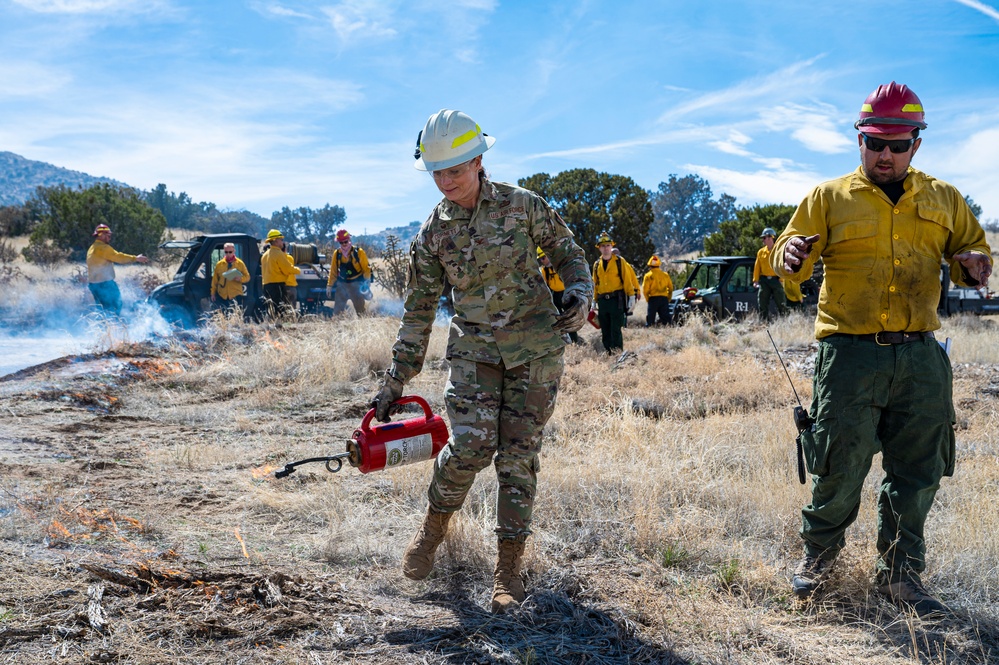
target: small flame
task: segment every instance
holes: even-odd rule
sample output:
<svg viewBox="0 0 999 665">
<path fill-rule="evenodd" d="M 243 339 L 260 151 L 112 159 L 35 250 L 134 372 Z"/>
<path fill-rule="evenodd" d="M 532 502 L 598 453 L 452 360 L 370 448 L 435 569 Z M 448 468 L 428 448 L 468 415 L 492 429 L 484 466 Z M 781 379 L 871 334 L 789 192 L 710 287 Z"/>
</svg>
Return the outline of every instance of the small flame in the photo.
<svg viewBox="0 0 999 665">
<path fill-rule="evenodd" d="M 252 476 L 256 479 L 261 479 L 271 475 L 275 471 L 280 467 L 277 465 L 268 464 L 252 470 L 251 472 Z"/>
<path fill-rule="evenodd" d="M 234 528 L 234 533 L 236 538 L 241 546 L 243 555 L 246 559 L 250 558 L 248 553 L 244 542 L 241 536 L 239 530 L 238 526 Z"/>
<path fill-rule="evenodd" d="M 49 534 L 54 537 L 71 538 L 73 534 L 57 520 L 53 520 L 49 528 Z"/>
<path fill-rule="evenodd" d="M 269 331 L 267 331 L 264 336 L 265 341 L 273 346 L 277 350 L 283 351 L 287 348 L 285 344 L 272 339 Z"/>
</svg>

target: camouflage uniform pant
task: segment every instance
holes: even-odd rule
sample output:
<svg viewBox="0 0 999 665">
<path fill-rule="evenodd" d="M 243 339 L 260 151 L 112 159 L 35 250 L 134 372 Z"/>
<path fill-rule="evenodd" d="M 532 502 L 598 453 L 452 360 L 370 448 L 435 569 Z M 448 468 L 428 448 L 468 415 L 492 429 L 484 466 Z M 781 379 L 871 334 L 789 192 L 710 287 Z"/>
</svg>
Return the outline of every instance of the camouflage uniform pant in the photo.
<svg viewBox="0 0 999 665">
<path fill-rule="evenodd" d="M 482 363 L 458 358 L 451 359 L 450 379 L 445 390 L 445 399 L 452 430 L 451 440 L 438 456 L 428 493 L 431 509 L 443 512 L 453 512 L 460 509 L 477 473 L 494 461 L 498 482 L 496 534 L 501 538 L 518 538 L 529 534 L 535 495 L 543 428 L 554 409 L 559 382 L 563 369 L 563 350 L 559 350 L 520 366 L 508 369 L 501 364 Z"/>
</svg>

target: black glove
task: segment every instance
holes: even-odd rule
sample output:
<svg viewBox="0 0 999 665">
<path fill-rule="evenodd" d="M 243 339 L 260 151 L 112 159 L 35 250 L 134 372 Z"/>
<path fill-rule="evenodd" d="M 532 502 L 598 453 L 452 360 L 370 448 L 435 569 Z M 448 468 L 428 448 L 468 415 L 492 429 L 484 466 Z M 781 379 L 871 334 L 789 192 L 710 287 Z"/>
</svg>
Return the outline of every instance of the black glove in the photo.
<svg viewBox="0 0 999 665">
<path fill-rule="evenodd" d="M 578 331 L 584 324 L 591 305 L 589 296 L 584 292 L 576 290 L 566 290 L 563 295 L 563 312 L 556 317 L 556 322 L 553 327 L 554 331 L 559 334 L 573 333 Z"/>
<path fill-rule="evenodd" d="M 402 397 L 403 389 L 403 383 L 391 376 L 386 376 L 385 382 L 370 404 L 370 407 L 375 409 L 375 418 L 381 422 L 389 422 L 390 418 L 390 408 L 394 402 L 398 400 Z"/>
</svg>

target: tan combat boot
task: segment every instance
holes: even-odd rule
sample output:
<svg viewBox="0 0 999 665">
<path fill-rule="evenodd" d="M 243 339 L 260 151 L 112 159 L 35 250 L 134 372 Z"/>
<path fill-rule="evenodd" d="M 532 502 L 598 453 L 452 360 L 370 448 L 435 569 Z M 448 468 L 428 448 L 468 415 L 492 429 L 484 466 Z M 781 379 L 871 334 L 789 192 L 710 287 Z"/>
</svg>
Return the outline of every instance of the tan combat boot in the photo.
<svg viewBox="0 0 999 665">
<path fill-rule="evenodd" d="M 405 576 L 413 580 L 421 580 L 427 577 L 433 569 L 435 553 L 445 536 L 453 513 L 437 512 L 428 507 L 424 521 L 407 548 L 402 561 L 402 569 Z"/>
<path fill-rule="evenodd" d="M 501 614 L 518 607 L 525 597 L 525 591 L 521 574 L 521 562 L 525 546 L 524 538 L 510 539 L 499 538 L 498 543 L 497 561 L 494 576 L 494 586 L 491 609 L 492 613 Z"/>
</svg>

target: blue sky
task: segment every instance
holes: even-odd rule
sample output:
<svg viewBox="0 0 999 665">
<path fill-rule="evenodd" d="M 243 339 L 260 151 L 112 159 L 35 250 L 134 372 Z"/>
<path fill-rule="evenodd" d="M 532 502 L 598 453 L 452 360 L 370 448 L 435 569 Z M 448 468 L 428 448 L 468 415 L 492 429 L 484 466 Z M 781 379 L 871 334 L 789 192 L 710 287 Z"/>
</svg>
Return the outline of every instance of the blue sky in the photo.
<svg viewBox="0 0 999 665">
<path fill-rule="evenodd" d="M 864 97 L 880 83 L 905 82 L 922 98 L 929 127 L 913 165 L 954 184 L 982 205 L 985 219 L 999 216 L 999 0 L 888 1 L 853 4 L 802 1 L 702 2 L 645 1 L 509 2 L 498 0 L 354 0 L 322 2 L 291 0 L 0 0 L 0 149 L 148 189 L 159 183 L 226 208 L 246 208 L 267 217 L 281 207 L 342 205 L 351 232 L 371 231 L 424 219 L 440 196 L 429 176 L 412 168 L 415 138 L 429 115 L 441 108 L 460 108 L 498 140 L 484 161 L 494 179 L 512 182 L 530 174 L 584 167 L 630 176 L 642 187 L 654 189 L 671 174 L 696 173 L 743 205 L 799 202 L 812 186 L 857 167 L 855 118 Z"/>
</svg>

